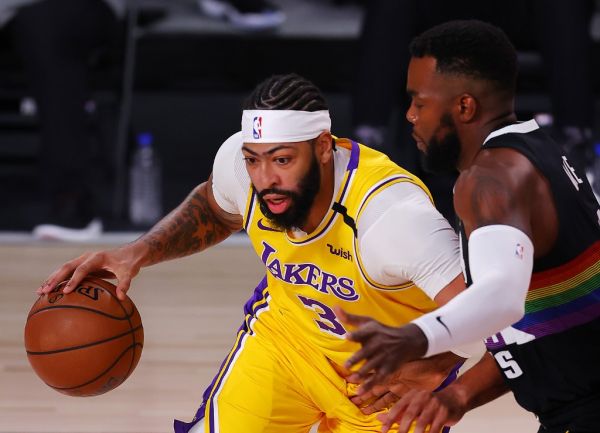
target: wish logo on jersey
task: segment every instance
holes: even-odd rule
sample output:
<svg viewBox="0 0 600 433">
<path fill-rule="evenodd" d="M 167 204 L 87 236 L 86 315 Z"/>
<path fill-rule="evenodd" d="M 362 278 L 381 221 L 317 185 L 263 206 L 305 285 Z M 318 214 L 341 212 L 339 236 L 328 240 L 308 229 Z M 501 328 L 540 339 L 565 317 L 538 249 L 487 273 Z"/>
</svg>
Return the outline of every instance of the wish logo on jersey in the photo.
<svg viewBox="0 0 600 433">
<path fill-rule="evenodd" d="M 327 247 L 329 248 L 329 252 L 333 255 L 339 256 L 340 257 L 351 262 L 353 261 L 353 259 L 352 255 L 349 250 L 345 250 L 345 249 L 340 247 L 338 248 L 335 247 L 331 244 L 327 243 Z"/>
<path fill-rule="evenodd" d="M 281 263 L 279 259 L 271 257 L 277 250 L 263 240 L 262 244 L 264 248 L 261 257 L 262 261 L 273 276 L 278 279 L 290 284 L 309 286 L 322 293 L 330 293 L 339 298 L 346 301 L 355 301 L 359 299 L 359 295 L 354 288 L 354 282 L 351 278 L 337 276 L 322 270 L 316 265 L 312 263 Z"/>
</svg>

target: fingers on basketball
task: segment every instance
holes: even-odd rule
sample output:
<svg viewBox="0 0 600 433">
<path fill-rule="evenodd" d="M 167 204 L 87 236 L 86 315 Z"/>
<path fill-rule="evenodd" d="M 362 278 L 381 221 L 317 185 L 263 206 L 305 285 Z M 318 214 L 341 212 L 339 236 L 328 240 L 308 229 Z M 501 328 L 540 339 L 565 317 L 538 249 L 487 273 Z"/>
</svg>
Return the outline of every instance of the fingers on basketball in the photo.
<svg viewBox="0 0 600 433">
<path fill-rule="evenodd" d="M 123 300 L 117 299 L 115 285 L 98 278 L 87 277 L 75 286 L 73 293 L 63 293 L 60 284 L 51 292 L 38 298 L 28 316 L 25 328 L 25 345 L 29 362 L 39 377 L 49 386 L 62 393 L 75 396 L 87 396 L 103 394 L 124 382 L 131 374 L 139 361 L 144 341 L 143 327 L 140 315 L 134 303 L 126 296 Z"/>
</svg>

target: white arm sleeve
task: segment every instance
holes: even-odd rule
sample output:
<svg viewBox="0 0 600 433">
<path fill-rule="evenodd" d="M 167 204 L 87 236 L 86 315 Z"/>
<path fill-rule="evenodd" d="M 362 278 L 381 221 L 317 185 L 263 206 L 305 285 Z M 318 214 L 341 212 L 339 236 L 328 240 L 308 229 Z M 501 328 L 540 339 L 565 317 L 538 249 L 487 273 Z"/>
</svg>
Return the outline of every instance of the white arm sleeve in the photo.
<svg viewBox="0 0 600 433">
<path fill-rule="evenodd" d="M 383 285 L 399 285 L 410 280 L 427 293 L 432 299 L 449 283 L 461 273 L 459 247 L 456 234 L 444 217 L 436 210 L 426 193 L 418 186 L 408 182 L 403 182 L 391 186 L 382 191 L 369 202 L 357 223 L 360 254 L 367 274 L 375 281 Z"/>
<path fill-rule="evenodd" d="M 469 265 L 473 284 L 442 307 L 413 321 L 425 334 L 428 340 L 428 349 L 425 356 L 430 356 L 448 351 L 453 348 L 483 339 L 519 320 L 523 316 L 525 300 L 532 274 L 534 249 L 531 241 L 525 233 L 511 226 L 503 225 L 492 225 L 479 228 L 472 232 L 468 242 L 469 254 Z"/>
<path fill-rule="evenodd" d="M 242 147 L 242 141 L 241 132 L 237 132 L 227 139 L 220 147 L 214 159 L 212 183 L 213 194 L 218 205 L 226 212 L 233 214 L 243 215 L 245 210 L 250 184 L 250 179 L 245 166 L 241 149 Z"/>
</svg>

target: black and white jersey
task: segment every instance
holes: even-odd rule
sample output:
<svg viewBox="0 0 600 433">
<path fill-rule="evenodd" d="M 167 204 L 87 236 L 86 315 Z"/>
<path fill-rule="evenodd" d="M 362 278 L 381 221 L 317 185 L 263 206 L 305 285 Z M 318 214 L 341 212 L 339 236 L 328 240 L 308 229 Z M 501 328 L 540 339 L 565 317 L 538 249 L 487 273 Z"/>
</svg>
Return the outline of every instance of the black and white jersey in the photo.
<svg viewBox="0 0 600 433">
<path fill-rule="evenodd" d="M 574 431 L 599 431 L 600 423 L 600 211 L 598 203 L 583 172 L 573 167 L 559 146 L 532 120 L 507 126 L 491 133 L 483 144 L 484 148 L 512 148 L 523 154 L 548 180 L 558 214 L 559 228 L 555 245 L 549 253 L 535 260 L 532 278 L 525 304 L 525 316 L 516 323 L 486 340 L 486 346 L 493 355 L 516 399 L 522 407 L 535 413 L 544 426 Z M 462 251 L 468 285 L 472 281 L 468 269 L 468 254 L 465 233 L 460 223 Z"/>
</svg>

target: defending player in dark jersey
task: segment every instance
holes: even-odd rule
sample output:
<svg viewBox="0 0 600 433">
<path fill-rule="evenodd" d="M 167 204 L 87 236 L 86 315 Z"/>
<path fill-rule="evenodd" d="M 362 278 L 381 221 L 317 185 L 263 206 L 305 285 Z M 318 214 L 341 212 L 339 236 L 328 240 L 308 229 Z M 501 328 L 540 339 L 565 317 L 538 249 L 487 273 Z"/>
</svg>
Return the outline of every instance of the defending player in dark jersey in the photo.
<svg viewBox="0 0 600 433">
<path fill-rule="evenodd" d="M 511 390 L 522 407 L 535 413 L 541 424 L 540 433 L 591 432 L 600 431 L 600 370 L 597 365 L 600 358 L 600 209 L 582 169 L 573 166 L 560 147 L 545 134 L 534 121 L 518 123 L 514 111 L 517 54 L 501 30 L 479 21 L 454 21 L 437 26 L 417 37 L 412 44 L 407 89 L 413 100 L 406 116 L 413 125 L 413 135 L 428 167 L 437 170 L 456 167 L 461 173 L 455 186 L 454 203 L 460 222 L 465 273 L 469 288 L 445 306 L 398 329 L 350 315 L 346 321 L 362 325 L 349 338 L 362 343 L 363 348 L 348 360 L 347 367 L 366 359 L 359 373 L 364 378 L 371 369 L 376 372 L 365 388 L 369 388 L 406 361 L 439 353 L 475 339 L 485 338 L 489 353 L 456 383 L 438 394 L 413 390 L 403 396 L 385 417 L 385 431 L 396 421 L 402 433 L 417 419 L 415 432 L 438 431 L 444 425 L 454 425 L 468 410 L 486 403 Z"/>
</svg>

